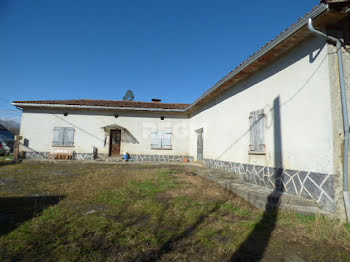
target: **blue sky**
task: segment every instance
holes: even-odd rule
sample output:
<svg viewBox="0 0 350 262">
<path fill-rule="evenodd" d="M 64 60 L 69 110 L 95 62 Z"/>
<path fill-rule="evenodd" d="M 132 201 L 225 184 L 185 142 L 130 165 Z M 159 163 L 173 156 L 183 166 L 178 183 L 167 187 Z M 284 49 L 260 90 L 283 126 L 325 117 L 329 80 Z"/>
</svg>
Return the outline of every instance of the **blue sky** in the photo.
<svg viewBox="0 0 350 262">
<path fill-rule="evenodd" d="M 0 90 L 0 117 L 18 117 L 19 113 L 4 100 L 78 99 L 84 98 L 121 100 L 127 89 L 133 90 L 137 101 L 149 101 L 153 98 L 160 98 L 165 102 L 191 103 L 203 93 L 238 65 L 319 3 L 315 0 L 297 0 L 290 2 L 273 0 L 269 1 L 246 1 L 168 0 L 109 0 L 0 0 Z"/>
</svg>

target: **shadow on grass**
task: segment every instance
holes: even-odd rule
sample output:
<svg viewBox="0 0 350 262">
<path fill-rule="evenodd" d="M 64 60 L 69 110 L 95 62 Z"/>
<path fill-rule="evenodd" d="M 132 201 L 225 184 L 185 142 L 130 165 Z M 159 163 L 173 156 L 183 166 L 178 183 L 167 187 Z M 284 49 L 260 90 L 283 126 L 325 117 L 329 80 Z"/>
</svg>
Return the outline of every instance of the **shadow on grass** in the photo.
<svg viewBox="0 0 350 262">
<path fill-rule="evenodd" d="M 50 206 L 55 205 L 65 197 L 63 196 L 40 196 L 36 197 L 16 197 L 0 198 L 0 237 L 9 233 L 16 228 L 21 224 L 30 219 L 42 211 L 46 208 Z"/>
<path fill-rule="evenodd" d="M 207 213 L 200 216 L 199 217 L 194 224 L 188 227 L 183 231 L 179 234 L 174 236 L 167 241 L 157 250 L 146 254 L 144 253 L 139 255 L 134 261 L 145 262 L 153 261 L 157 261 L 159 259 L 164 255 L 170 252 L 174 249 L 174 245 L 179 241 L 188 237 L 200 226 L 209 215 L 214 213 L 221 207 L 220 203 L 216 203 L 214 207 L 207 212 Z"/>
<path fill-rule="evenodd" d="M 273 231 L 274 231 L 278 218 L 278 213 L 279 199 L 282 194 L 277 188 L 274 192 L 269 195 L 268 200 L 265 211 L 261 219 L 255 226 L 253 230 L 247 238 L 233 255 L 229 261 L 236 262 L 244 262 L 248 261 L 251 262 L 255 262 L 262 261 L 265 251 L 268 246 Z"/>
<path fill-rule="evenodd" d="M 14 160 L 10 160 L 12 161 L 0 161 L 0 166 L 11 165 L 18 164 L 22 163 L 22 160 L 16 160 L 18 161 Z"/>
</svg>

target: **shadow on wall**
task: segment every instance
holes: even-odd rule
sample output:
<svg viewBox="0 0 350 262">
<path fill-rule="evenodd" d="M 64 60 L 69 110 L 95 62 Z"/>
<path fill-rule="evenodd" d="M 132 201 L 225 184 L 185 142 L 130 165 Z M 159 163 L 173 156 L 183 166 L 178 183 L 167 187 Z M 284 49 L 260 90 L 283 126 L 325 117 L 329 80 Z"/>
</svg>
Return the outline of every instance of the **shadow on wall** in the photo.
<svg viewBox="0 0 350 262">
<path fill-rule="evenodd" d="M 63 196 L 41 196 L 37 197 L 16 197 L 0 198 L 0 237 L 9 233 L 23 223 L 28 220 L 32 218 L 39 213 L 45 209 L 50 206 L 55 205 L 65 197 Z"/>
<path fill-rule="evenodd" d="M 295 92 L 292 96 L 285 100 L 283 104 L 282 105 L 279 101 L 279 106 L 280 108 L 287 105 L 289 103 L 302 91 L 313 78 L 326 60 L 327 56 L 325 56 L 322 60 L 319 65 L 316 69 L 306 80 Z M 250 131 L 249 127 L 247 130 L 223 151 L 216 159 L 220 159 L 227 153 L 242 139 L 250 132 Z M 251 85 L 247 86 L 249 87 L 244 87 L 237 90 L 233 89 L 227 97 L 232 96 L 250 87 Z M 312 56 L 312 52 L 308 55 Z M 273 108 L 270 110 L 272 111 L 275 109 Z M 224 101 L 227 98 L 223 98 Z"/>
<path fill-rule="evenodd" d="M 319 58 L 319 56 L 322 52 L 326 45 L 326 42 L 316 37 L 312 36 L 309 38 L 314 38 L 308 43 L 308 39 L 290 52 L 294 54 L 293 55 L 285 56 L 281 57 L 272 63 L 279 66 L 269 66 L 257 72 L 253 73 L 253 76 L 248 77 L 242 80 L 233 88 L 229 88 L 223 92 L 221 96 L 204 105 L 195 112 L 192 116 L 194 116 L 212 107 L 213 107 L 229 98 L 238 94 L 272 76 L 277 74 L 281 71 L 292 65 L 303 58 L 308 57 L 310 64 L 314 63 L 317 58 L 322 60 L 319 61 L 319 65 L 300 88 L 295 87 L 296 91 L 295 94 L 290 97 L 283 105 L 287 103 L 293 98 L 302 90 L 304 89 L 325 61 L 327 57 L 327 53 L 324 57 Z M 316 54 L 314 55 L 315 50 Z"/>
<path fill-rule="evenodd" d="M 324 49 L 325 45 L 323 46 L 319 49 L 315 55 L 314 56 L 313 52 L 310 52 L 309 57 L 309 62 L 312 63 L 315 61 L 322 51 Z"/>
<path fill-rule="evenodd" d="M 51 113 L 52 115 L 61 120 L 71 125 L 71 126 L 76 128 L 87 134 L 92 137 L 93 137 L 103 143 L 105 143 L 104 139 L 102 139 L 93 134 L 78 126 L 73 123 L 68 121 L 62 117 L 61 117 L 54 113 Z"/>
<path fill-rule="evenodd" d="M 275 172 L 274 176 L 275 186 L 275 190 L 268 196 L 268 200 L 265 207 L 265 210 L 261 219 L 256 225 L 254 229 L 246 239 L 232 256 L 231 261 L 235 262 L 248 261 L 253 262 L 261 261 L 265 251 L 269 244 L 272 232 L 274 231 L 278 217 L 278 210 L 280 202 L 280 199 L 284 191 L 284 187 L 282 182 L 283 168 L 282 144 L 281 135 L 280 101 L 278 96 L 274 101 L 273 107 L 274 123 L 274 132 Z"/>
<path fill-rule="evenodd" d="M 139 144 L 139 141 L 126 129 L 122 130 L 122 132 L 121 141 L 126 143 Z"/>
<path fill-rule="evenodd" d="M 41 153 L 30 147 L 29 146 L 29 141 L 28 139 L 24 139 L 24 143 L 19 143 L 20 153 L 20 158 L 26 158 L 26 154 L 30 153 L 29 152 L 33 153 L 38 156 L 39 156 L 43 159 L 47 159 L 48 157 L 48 156 Z M 25 150 L 22 149 L 24 148 Z"/>
<path fill-rule="evenodd" d="M 107 137 L 110 133 L 111 130 L 121 130 L 122 134 L 121 139 L 122 142 L 127 143 L 138 144 L 140 143 L 132 134 L 129 130 L 124 127 L 119 125 L 114 124 L 112 125 L 111 125 L 103 127 L 103 128 L 105 132 L 105 144 L 106 146 Z"/>
<path fill-rule="evenodd" d="M 122 130 L 124 136 L 122 136 L 122 142 L 128 143 L 139 144 L 139 141 L 132 135 L 130 131 L 129 132 L 126 128 L 116 125 L 112 125 L 104 127 L 101 128 L 103 128 L 105 132 L 105 136 L 104 139 L 102 139 L 91 133 L 69 121 L 61 117 L 56 114 L 52 113 L 52 115 L 78 129 L 90 136 L 97 139 L 98 140 L 103 143 L 104 146 L 108 145 L 107 144 L 107 136 L 109 133 L 111 129 L 118 129 Z"/>
</svg>

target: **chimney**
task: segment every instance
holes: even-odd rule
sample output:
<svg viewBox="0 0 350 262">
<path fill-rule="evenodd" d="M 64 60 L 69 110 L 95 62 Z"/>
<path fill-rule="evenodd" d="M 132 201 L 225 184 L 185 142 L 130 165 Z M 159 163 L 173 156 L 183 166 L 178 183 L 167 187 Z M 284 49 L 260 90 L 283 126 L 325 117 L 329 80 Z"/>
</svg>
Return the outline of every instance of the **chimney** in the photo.
<svg viewBox="0 0 350 262">
<path fill-rule="evenodd" d="M 154 98 L 153 97 L 152 102 L 157 102 L 157 103 L 161 102 L 161 99 Z"/>
</svg>

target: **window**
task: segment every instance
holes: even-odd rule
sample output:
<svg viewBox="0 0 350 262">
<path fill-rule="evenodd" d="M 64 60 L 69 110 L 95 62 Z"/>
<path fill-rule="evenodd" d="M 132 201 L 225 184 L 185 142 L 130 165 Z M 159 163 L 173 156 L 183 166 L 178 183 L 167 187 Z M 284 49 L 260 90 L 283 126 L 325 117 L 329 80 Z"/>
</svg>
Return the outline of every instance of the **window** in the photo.
<svg viewBox="0 0 350 262">
<path fill-rule="evenodd" d="M 257 111 L 251 112 L 249 117 L 250 131 L 250 139 L 249 152 L 254 154 L 255 153 L 264 153 L 265 151 L 264 136 L 264 114 L 263 110 L 259 110 Z"/>
<path fill-rule="evenodd" d="M 73 146 L 74 144 L 74 137 L 75 129 L 71 127 L 55 127 L 54 129 L 53 142 L 53 146 Z"/>
<path fill-rule="evenodd" d="M 154 149 L 172 149 L 171 140 L 171 132 L 169 131 L 153 131 L 152 133 L 152 137 L 151 148 Z"/>
</svg>

